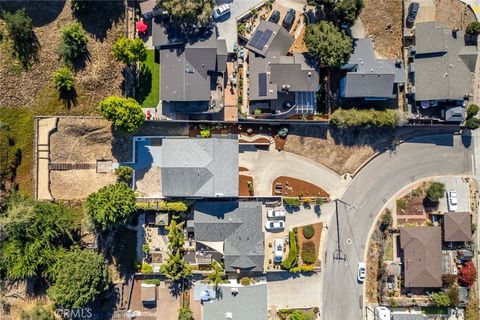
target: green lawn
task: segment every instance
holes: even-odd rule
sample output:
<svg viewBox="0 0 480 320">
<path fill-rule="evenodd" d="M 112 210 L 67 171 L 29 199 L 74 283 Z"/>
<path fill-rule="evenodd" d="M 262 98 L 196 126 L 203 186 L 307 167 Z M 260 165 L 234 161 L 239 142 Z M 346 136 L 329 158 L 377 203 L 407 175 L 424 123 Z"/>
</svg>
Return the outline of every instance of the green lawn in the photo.
<svg viewBox="0 0 480 320">
<path fill-rule="evenodd" d="M 138 102 L 142 104 L 143 107 L 156 107 L 160 99 L 159 85 L 160 77 L 160 65 L 155 62 L 155 50 L 148 50 L 148 55 L 146 61 L 141 63 L 140 67 L 139 82 L 139 86 L 136 93 L 136 98 Z"/>
</svg>

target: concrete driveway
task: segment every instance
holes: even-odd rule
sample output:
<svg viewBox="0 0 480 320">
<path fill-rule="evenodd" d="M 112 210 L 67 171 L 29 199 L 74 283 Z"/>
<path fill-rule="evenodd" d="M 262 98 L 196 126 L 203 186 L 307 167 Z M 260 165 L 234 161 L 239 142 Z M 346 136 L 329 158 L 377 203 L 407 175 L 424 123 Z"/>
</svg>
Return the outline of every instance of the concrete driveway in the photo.
<svg viewBox="0 0 480 320">
<path fill-rule="evenodd" d="M 447 191 L 452 190 L 456 190 L 457 194 L 458 203 L 456 212 L 470 212 L 470 200 L 468 187 L 468 183 L 460 177 L 442 177 L 434 180 L 436 181 L 444 183 Z M 442 212 L 448 212 L 447 197 L 446 195 L 440 199 L 439 204 L 438 210 Z"/>
<path fill-rule="evenodd" d="M 280 152 L 272 148 L 269 150 L 261 150 L 250 146 L 245 147 L 241 147 L 239 155 L 239 166 L 248 168 L 251 176 L 253 176 L 255 191 L 255 195 L 260 196 L 272 196 L 272 184 L 275 179 L 280 176 L 288 176 L 307 181 L 322 188 L 330 194 L 332 198 L 340 197 L 347 186 L 348 182 L 332 170 L 306 158 L 287 152 Z"/>
<path fill-rule="evenodd" d="M 265 1 L 262 0 L 216 0 L 216 5 L 219 5 L 227 3 L 231 6 L 231 14 L 216 21 L 216 25 L 218 29 L 219 37 L 221 39 L 225 39 L 227 44 L 227 52 L 233 52 L 234 43 L 237 41 L 237 23 L 236 19 L 244 15 L 253 8 L 259 5 Z"/>
<path fill-rule="evenodd" d="M 290 308 L 319 307 L 322 295 L 320 281 L 320 273 L 314 273 L 309 276 L 297 274 L 293 274 L 288 272 L 272 272 L 267 273 L 268 305 L 270 307 L 285 308 Z"/>
</svg>

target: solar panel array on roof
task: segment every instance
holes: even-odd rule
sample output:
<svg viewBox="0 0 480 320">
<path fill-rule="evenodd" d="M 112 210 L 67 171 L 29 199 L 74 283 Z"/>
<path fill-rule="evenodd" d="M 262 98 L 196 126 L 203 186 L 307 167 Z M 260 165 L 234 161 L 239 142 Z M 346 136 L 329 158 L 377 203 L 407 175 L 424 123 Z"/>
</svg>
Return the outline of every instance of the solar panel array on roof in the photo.
<svg viewBox="0 0 480 320">
<path fill-rule="evenodd" d="M 266 73 L 259 73 L 259 96 L 266 96 L 267 94 L 267 77 Z"/>
<path fill-rule="evenodd" d="M 251 46 L 256 48 L 260 50 L 263 50 L 266 44 L 269 40 L 273 33 L 273 31 L 269 29 L 264 30 L 266 31 L 256 30 L 253 35 L 249 42 Z"/>
</svg>

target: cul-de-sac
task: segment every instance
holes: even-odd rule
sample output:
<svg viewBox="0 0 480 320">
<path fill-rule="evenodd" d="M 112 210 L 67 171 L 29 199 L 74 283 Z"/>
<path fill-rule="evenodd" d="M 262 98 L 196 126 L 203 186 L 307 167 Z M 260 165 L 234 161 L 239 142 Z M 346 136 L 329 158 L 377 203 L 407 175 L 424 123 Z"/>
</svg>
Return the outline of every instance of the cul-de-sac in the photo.
<svg viewBox="0 0 480 320">
<path fill-rule="evenodd" d="M 480 219 L 480 0 L 0 0 L 0 320 L 479 320 Z"/>
</svg>

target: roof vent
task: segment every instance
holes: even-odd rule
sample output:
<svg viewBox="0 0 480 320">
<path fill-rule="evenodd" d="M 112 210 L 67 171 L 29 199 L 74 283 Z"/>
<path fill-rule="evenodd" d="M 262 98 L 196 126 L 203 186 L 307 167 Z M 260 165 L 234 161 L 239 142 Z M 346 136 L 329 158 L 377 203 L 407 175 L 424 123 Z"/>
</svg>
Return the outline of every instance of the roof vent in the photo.
<svg viewBox="0 0 480 320">
<path fill-rule="evenodd" d="M 225 319 L 230 320 L 234 319 L 233 318 L 233 316 L 231 312 L 226 312 L 225 317 Z"/>
<path fill-rule="evenodd" d="M 373 74 L 374 70 L 375 69 L 370 69 L 370 73 L 371 71 Z"/>
<path fill-rule="evenodd" d="M 450 63 L 449 68 L 452 68 L 454 66 L 451 64 Z"/>
<path fill-rule="evenodd" d="M 444 77 L 447 77 L 448 75 L 448 73 L 446 73 L 445 72 Z"/>
<path fill-rule="evenodd" d="M 311 78 L 311 74 L 312 75 L 310 71 L 308 73 L 309 78 L 310 76 Z"/>
<path fill-rule="evenodd" d="M 288 92 L 290 88 L 290 85 L 282 85 L 282 91 L 287 91 Z"/>
</svg>

